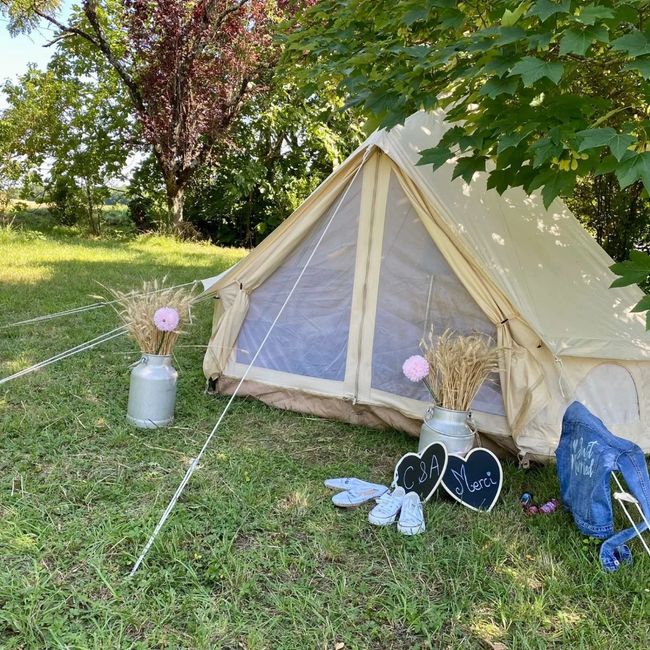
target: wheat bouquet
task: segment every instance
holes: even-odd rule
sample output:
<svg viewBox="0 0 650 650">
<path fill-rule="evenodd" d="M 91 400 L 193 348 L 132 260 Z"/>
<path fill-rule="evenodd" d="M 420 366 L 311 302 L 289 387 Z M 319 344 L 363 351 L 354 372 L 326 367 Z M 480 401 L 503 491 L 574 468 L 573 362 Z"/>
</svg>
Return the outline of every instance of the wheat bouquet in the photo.
<svg viewBox="0 0 650 650">
<path fill-rule="evenodd" d="M 403 363 L 403 374 L 413 382 L 423 381 L 433 398 L 435 405 L 452 410 L 467 411 L 482 385 L 489 375 L 498 370 L 499 351 L 490 337 L 481 334 L 459 335 L 448 328 L 441 336 L 436 336 L 432 330 L 427 339 L 423 339 L 420 345 L 424 354 L 411 356 Z"/>
<path fill-rule="evenodd" d="M 141 291 L 124 292 L 108 289 L 115 299 L 116 311 L 125 325 L 131 338 L 135 340 L 143 354 L 162 355 L 170 355 L 184 326 L 191 323 L 191 306 L 195 298 L 190 288 L 164 288 L 164 279 L 160 284 L 157 280 L 144 283 Z"/>
</svg>

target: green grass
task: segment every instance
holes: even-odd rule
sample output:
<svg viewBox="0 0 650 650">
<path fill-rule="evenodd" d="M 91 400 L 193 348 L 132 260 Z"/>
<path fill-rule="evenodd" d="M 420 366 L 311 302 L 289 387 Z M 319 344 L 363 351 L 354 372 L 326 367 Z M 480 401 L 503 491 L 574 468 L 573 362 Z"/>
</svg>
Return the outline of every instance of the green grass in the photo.
<svg viewBox="0 0 650 650">
<path fill-rule="evenodd" d="M 336 648 L 529 648 L 647 648 L 650 631 L 650 561 L 634 541 L 635 565 L 608 576 L 599 569 L 596 545 L 585 544 L 566 513 L 525 519 L 518 506 L 519 493 L 530 489 L 542 500 L 559 494 L 553 466 L 524 471 L 508 462 L 501 499 L 491 514 L 475 513 L 436 495 L 426 508 L 427 533 L 412 539 L 367 524 L 367 508 L 345 512 L 334 510 L 321 480 L 342 474 L 389 482 L 395 461 L 416 443 L 400 433 L 375 431 L 275 410 L 248 399 L 238 399 L 136 578 L 125 577 L 194 455 L 217 418 L 225 398 L 205 395 L 200 359 L 211 328 L 209 303 L 198 307 L 196 325 L 177 350 L 179 389 L 175 426 L 154 432 L 132 429 L 125 422 L 130 363 L 139 357 L 129 341 L 121 339 L 0 387 L 0 648 Z M 236 261 L 241 252 L 153 237 L 118 243 L 0 232 L 1 324 L 90 302 L 102 284 L 124 290 L 166 273 L 174 284 L 214 274 Z M 0 333 L 0 377 L 115 327 L 115 315 L 108 309 Z"/>
</svg>

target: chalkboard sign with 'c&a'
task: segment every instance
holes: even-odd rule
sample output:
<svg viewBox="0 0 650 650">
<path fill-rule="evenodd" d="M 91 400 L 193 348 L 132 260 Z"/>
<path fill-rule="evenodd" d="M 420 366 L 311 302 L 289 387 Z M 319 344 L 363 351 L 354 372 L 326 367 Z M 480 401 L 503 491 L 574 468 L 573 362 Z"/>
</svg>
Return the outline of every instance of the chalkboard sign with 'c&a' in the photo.
<svg viewBox="0 0 650 650">
<path fill-rule="evenodd" d="M 394 473 L 394 485 L 403 487 L 406 493 L 416 492 L 422 502 L 427 501 L 438 486 L 445 472 L 447 464 L 447 450 L 443 443 L 435 442 L 428 446 L 420 453 L 407 453 L 397 463 Z"/>
</svg>

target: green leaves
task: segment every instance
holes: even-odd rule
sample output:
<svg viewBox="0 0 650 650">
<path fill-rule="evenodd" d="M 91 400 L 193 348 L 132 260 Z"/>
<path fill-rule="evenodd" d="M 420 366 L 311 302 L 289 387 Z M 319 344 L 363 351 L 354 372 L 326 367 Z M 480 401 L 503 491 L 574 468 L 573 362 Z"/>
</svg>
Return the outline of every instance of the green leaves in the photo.
<svg viewBox="0 0 650 650">
<path fill-rule="evenodd" d="M 619 263 L 614 264 L 609 268 L 614 273 L 620 277 L 612 282 L 611 287 L 622 287 L 644 282 L 650 273 L 650 255 L 640 251 L 633 250 L 630 254 L 630 259 Z"/>
<path fill-rule="evenodd" d="M 431 148 L 421 151 L 421 156 L 416 166 L 428 165 L 432 165 L 434 170 L 440 167 L 455 155 L 450 151 L 448 147 L 440 146 Z"/>
<path fill-rule="evenodd" d="M 575 172 L 564 172 L 551 168 L 541 172 L 536 176 L 532 180 L 525 188 L 528 193 L 540 187 L 542 188 L 542 195 L 543 203 L 546 208 L 550 206 L 554 199 L 561 195 L 569 193 L 574 187 L 576 180 L 576 176 Z"/>
<path fill-rule="evenodd" d="M 518 21 L 525 13 L 528 8 L 528 2 L 522 2 L 516 9 L 512 10 L 506 9 L 503 15 L 501 22 L 504 27 L 510 27 L 516 24 Z"/>
<path fill-rule="evenodd" d="M 613 265 L 610 268 L 612 272 L 620 277 L 612 282 L 611 288 L 623 287 L 635 284 L 643 285 L 647 283 L 650 276 L 650 256 L 646 253 L 635 250 L 630 251 L 630 259 Z M 646 295 L 639 301 L 631 311 L 634 312 L 648 312 L 646 316 L 646 330 L 650 330 L 650 295 Z"/>
<path fill-rule="evenodd" d="M 525 87 L 529 87 L 539 80 L 545 77 L 551 80 L 554 84 L 558 84 L 562 76 L 565 67 L 561 63 L 553 62 L 548 62 L 533 56 L 527 56 L 522 59 L 513 66 L 508 76 L 520 75 Z"/>
<path fill-rule="evenodd" d="M 603 6 L 590 4 L 580 9 L 576 17 L 577 21 L 587 25 L 593 25 L 597 22 L 604 20 L 610 19 L 614 17 L 614 13 L 611 8 Z"/>
<path fill-rule="evenodd" d="M 487 157 L 480 155 L 460 157 L 456 163 L 452 177 L 452 180 L 460 176 L 466 183 L 470 183 L 474 174 L 481 171 L 485 171 Z"/>
<path fill-rule="evenodd" d="M 560 55 L 564 55 L 572 53 L 584 56 L 590 45 L 596 41 L 606 42 L 608 39 L 608 32 L 606 28 L 599 26 L 592 28 L 587 28 L 580 30 L 574 29 L 570 29 L 565 32 L 560 42 Z"/>
<path fill-rule="evenodd" d="M 635 142 L 636 138 L 628 134 L 623 134 L 619 133 L 610 127 L 583 130 L 577 133 L 578 137 L 582 138 L 578 151 L 583 151 L 595 148 L 607 146 L 618 161 L 622 159 L 631 144 Z"/>
<path fill-rule="evenodd" d="M 563 0 L 557 3 L 550 0 L 538 0 L 528 13 L 533 16 L 538 16 L 542 22 L 544 22 L 556 14 L 561 13 L 568 13 L 570 9 L 570 0 Z"/>
<path fill-rule="evenodd" d="M 530 147 L 534 155 L 533 160 L 533 165 L 536 169 L 551 160 L 552 158 L 560 156 L 563 151 L 563 146 L 560 144 L 555 142 L 548 136 L 537 141 Z"/>
<path fill-rule="evenodd" d="M 637 72 L 644 80 L 650 79 L 650 60 L 645 59 L 641 59 L 629 63 L 624 66 L 624 70 L 629 70 Z"/>
<path fill-rule="evenodd" d="M 624 160 L 616 170 L 615 173 L 621 187 L 622 188 L 628 187 L 638 180 L 642 181 L 646 189 L 650 191 L 650 151 L 631 155 Z"/>
<path fill-rule="evenodd" d="M 614 40 L 611 43 L 612 50 L 616 51 L 620 51 L 625 53 L 632 57 L 639 57 L 650 53 L 650 41 L 645 33 L 636 30 Z"/>
<path fill-rule="evenodd" d="M 513 77 L 504 79 L 495 77 L 488 80 L 479 91 L 479 95 L 486 95 L 493 99 L 502 94 L 513 95 L 519 85 L 519 80 Z"/>
<path fill-rule="evenodd" d="M 584 221 L 594 228 L 612 256 L 623 257 L 635 241 L 647 241 L 650 201 L 638 194 L 640 184 L 650 180 L 647 154 L 640 145 L 650 138 L 650 120 L 646 111 L 650 93 L 650 29 L 636 29 L 646 21 L 642 4 L 631 0 L 478 0 L 472 3 L 457 2 L 444 6 L 462 13 L 442 16 L 438 2 L 411 0 L 319 0 L 325 15 L 313 23 L 309 37 L 320 41 L 319 57 L 335 62 L 336 71 L 362 107 L 384 125 L 392 114 L 406 118 L 410 112 L 433 105 L 447 109 L 447 120 L 455 125 L 440 143 L 432 139 L 419 164 L 437 166 L 447 164 L 456 166 L 455 174 L 468 180 L 489 161 L 488 186 L 502 192 L 509 187 L 522 187 L 527 193 L 539 189 L 547 206 L 557 196 L 572 200 Z M 359 52 L 366 54 L 362 63 L 354 63 Z M 617 228 L 616 218 L 620 216 L 626 227 Z M 377 95 L 387 99 L 375 104 Z M 572 198 L 576 182 L 580 189 Z M 457 24 L 449 29 L 446 20 Z"/>
</svg>

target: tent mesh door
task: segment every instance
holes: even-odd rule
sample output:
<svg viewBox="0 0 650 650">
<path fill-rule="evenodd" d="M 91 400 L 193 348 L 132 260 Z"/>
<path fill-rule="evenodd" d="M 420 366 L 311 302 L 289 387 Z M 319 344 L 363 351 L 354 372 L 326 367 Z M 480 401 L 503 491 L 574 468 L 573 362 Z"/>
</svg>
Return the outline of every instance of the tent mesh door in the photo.
<svg viewBox="0 0 650 650">
<path fill-rule="evenodd" d="M 372 388 L 423 401 L 431 401 L 424 384 L 411 382 L 402 375 L 401 367 L 406 357 L 421 353 L 419 343 L 431 328 L 439 335 L 448 327 L 461 334 L 484 333 L 495 338 L 496 329 L 457 278 L 432 240 L 403 191 L 395 175 L 391 173 L 385 220 L 372 360 Z M 499 415 L 504 415 L 503 403 L 498 378 L 495 374 L 485 384 L 473 404 L 473 409 Z"/>
</svg>

